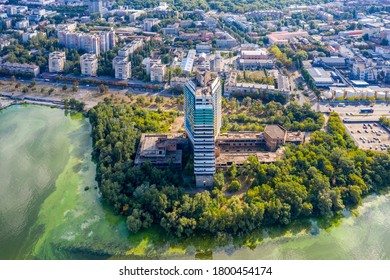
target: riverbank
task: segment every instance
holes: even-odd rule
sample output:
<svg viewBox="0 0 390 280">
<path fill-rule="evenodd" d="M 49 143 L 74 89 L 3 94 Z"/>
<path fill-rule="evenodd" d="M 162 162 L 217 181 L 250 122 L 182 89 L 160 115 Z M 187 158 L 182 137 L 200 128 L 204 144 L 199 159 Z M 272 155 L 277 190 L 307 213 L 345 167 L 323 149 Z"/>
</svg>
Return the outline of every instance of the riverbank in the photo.
<svg viewBox="0 0 390 280">
<path fill-rule="evenodd" d="M 3 109 L 10 107 L 12 105 L 16 104 L 18 103 L 14 100 L 8 99 L 10 98 L 0 97 L 0 110 Z"/>
<path fill-rule="evenodd" d="M 60 108 L 64 108 L 64 103 L 61 99 L 50 97 L 44 97 L 36 95 L 27 94 L 19 93 L 12 93 L 2 92 L 0 95 L 4 101 L 5 106 L 4 108 L 8 107 L 14 104 L 26 104 L 24 103 L 30 104 L 41 105 Z"/>
</svg>

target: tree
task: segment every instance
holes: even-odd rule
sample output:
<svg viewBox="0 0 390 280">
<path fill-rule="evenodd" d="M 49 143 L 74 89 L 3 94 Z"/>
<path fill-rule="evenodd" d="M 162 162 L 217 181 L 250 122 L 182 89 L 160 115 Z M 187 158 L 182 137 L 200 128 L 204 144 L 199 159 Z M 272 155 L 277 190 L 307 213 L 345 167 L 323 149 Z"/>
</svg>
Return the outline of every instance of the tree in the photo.
<svg viewBox="0 0 390 280">
<path fill-rule="evenodd" d="M 233 163 L 228 169 L 228 173 L 230 178 L 233 179 L 235 179 L 237 175 L 237 167 L 235 163 Z"/>
<path fill-rule="evenodd" d="M 389 46 L 389 41 L 386 39 L 382 39 L 381 44 L 383 46 Z"/>
<path fill-rule="evenodd" d="M 227 190 L 230 192 L 235 192 L 241 189 L 241 183 L 237 180 L 233 180 L 229 186 L 228 186 Z"/>
<path fill-rule="evenodd" d="M 214 186 L 219 189 L 223 189 L 221 188 L 225 185 L 224 174 L 222 172 L 217 172 L 214 176 Z"/>
<path fill-rule="evenodd" d="M 98 91 L 102 94 L 104 94 L 108 92 L 108 86 L 104 85 L 105 84 L 100 84 L 98 87 Z"/>
<path fill-rule="evenodd" d="M 74 81 L 72 86 L 72 90 L 73 92 L 77 92 L 78 90 L 78 82 L 76 81 Z"/>
<path fill-rule="evenodd" d="M 67 85 L 63 85 L 62 88 L 63 91 L 66 91 L 68 89 Z"/>
</svg>

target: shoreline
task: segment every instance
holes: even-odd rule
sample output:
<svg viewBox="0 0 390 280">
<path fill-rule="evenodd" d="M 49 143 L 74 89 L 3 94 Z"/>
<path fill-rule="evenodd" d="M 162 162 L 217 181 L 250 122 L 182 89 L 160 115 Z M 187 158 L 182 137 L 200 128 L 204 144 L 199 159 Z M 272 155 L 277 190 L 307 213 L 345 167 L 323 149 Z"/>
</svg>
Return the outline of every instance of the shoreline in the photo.
<svg viewBox="0 0 390 280">
<path fill-rule="evenodd" d="M 64 102 L 56 99 L 48 99 L 31 95 L 25 95 L 21 94 L 17 95 L 13 95 L 6 93 L 2 92 L 1 94 L 0 92 L 0 110 L 5 109 L 12 106 L 13 105 L 17 105 L 28 104 L 39 105 L 58 108 L 60 109 L 64 109 Z"/>
</svg>

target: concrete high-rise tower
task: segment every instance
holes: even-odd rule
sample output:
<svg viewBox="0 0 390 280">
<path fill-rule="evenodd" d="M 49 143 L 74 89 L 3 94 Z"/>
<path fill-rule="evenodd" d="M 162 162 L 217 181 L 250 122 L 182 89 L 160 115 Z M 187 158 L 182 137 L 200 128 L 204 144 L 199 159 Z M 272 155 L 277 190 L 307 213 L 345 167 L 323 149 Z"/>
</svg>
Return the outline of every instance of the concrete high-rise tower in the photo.
<svg viewBox="0 0 390 280">
<path fill-rule="evenodd" d="M 103 7 L 103 1 L 101 0 L 91 0 L 88 2 L 89 8 L 89 12 L 90 14 L 97 13 L 102 13 Z"/>
<path fill-rule="evenodd" d="M 215 138 L 219 133 L 221 126 L 221 107 L 222 89 L 220 81 L 218 77 L 212 79 L 210 72 L 198 72 L 195 79 L 191 79 L 185 84 L 184 91 L 184 105 L 185 127 L 187 135 L 191 142 L 193 147 L 194 157 L 194 170 L 197 187 L 211 187 L 213 184 L 213 176 L 215 173 Z"/>
</svg>

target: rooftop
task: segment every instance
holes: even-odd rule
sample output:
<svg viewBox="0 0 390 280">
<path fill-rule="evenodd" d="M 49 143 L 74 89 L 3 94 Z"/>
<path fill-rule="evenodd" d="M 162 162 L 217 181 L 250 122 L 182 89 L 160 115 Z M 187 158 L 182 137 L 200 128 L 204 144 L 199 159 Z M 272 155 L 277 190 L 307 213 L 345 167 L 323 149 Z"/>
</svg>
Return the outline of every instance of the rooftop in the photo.
<svg viewBox="0 0 390 280">
<path fill-rule="evenodd" d="M 286 130 L 280 126 L 278 125 L 267 125 L 264 130 L 264 133 L 268 134 L 271 138 L 277 139 L 281 139 L 285 137 L 286 133 Z"/>
</svg>

